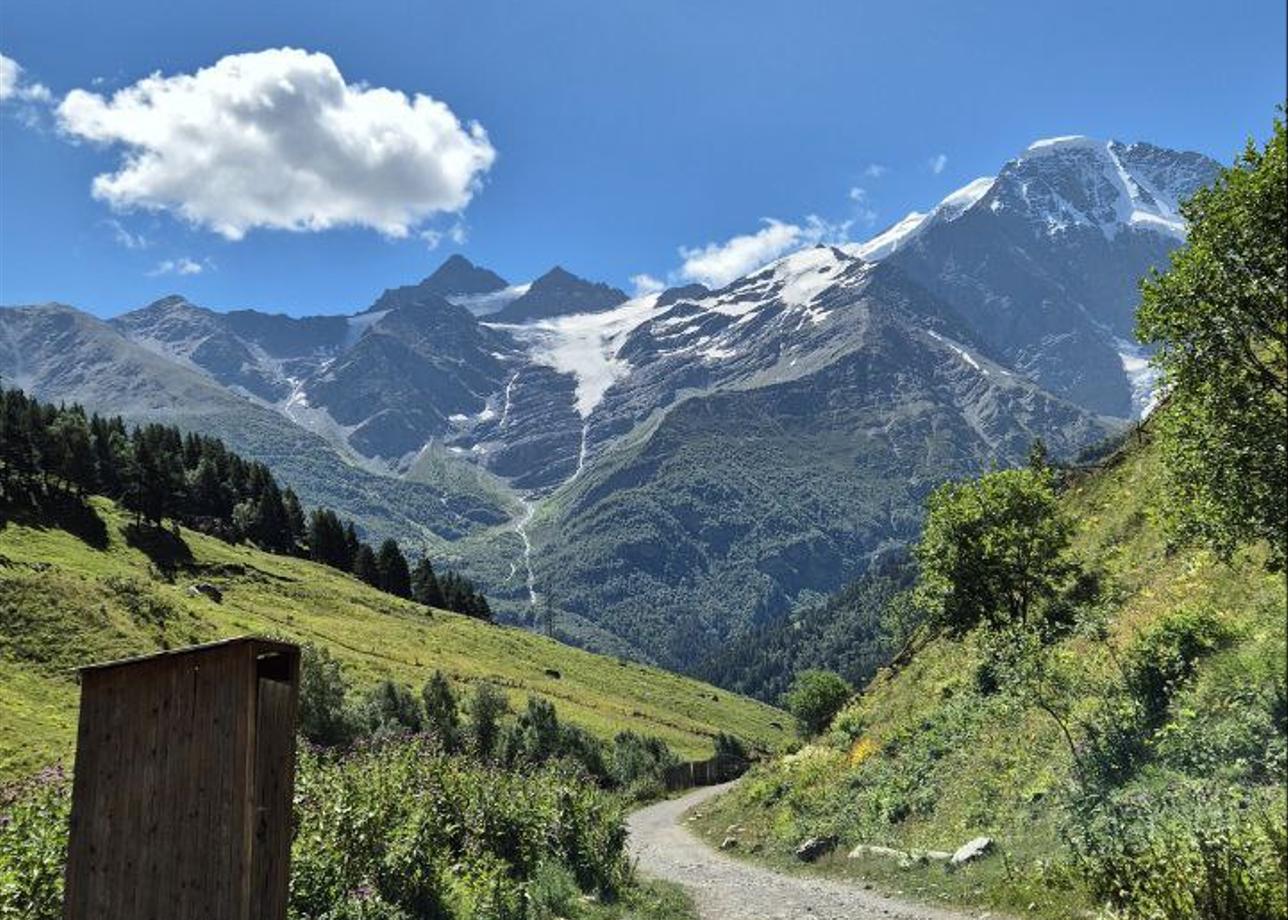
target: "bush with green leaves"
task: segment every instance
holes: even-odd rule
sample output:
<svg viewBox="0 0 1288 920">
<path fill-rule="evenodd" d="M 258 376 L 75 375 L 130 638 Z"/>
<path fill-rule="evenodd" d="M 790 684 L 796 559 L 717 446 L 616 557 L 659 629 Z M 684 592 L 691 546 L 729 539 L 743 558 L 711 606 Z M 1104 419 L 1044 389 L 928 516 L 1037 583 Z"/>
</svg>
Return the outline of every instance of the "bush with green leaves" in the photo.
<svg viewBox="0 0 1288 920">
<path fill-rule="evenodd" d="M 1212 653 L 1230 640 L 1230 630 L 1212 610 L 1201 608 L 1178 610 L 1158 620 L 1136 639 L 1125 655 L 1124 670 L 1127 689 L 1143 708 L 1146 719 L 1153 723 L 1160 722 L 1179 687 L 1193 675 L 1200 658 Z"/>
<path fill-rule="evenodd" d="M 833 672 L 822 670 L 807 670 L 797 675 L 783 701 L 787 709 L 797 720 L 803 733 L 809 736 L 817 735 L 828 727 L 832 719 L 841 709 L 853 694 L 853 690 L 845 680 Z"/>
<path fill-rule="evenodd" d="M 52 768 L 21 784 L 0 790 L 0 917 L 27 920 L 61 920 L 67 822 L 70 814 L 70 783 L 59 768 Z"/>
<path fill-rule="evenodd" d="M 1136 790 L 1076 812 L 1069 838 L 1082 872 L 1105 907 L 1104 915 L 1113 920 L 1282 920 L 1288 913 L 1285 879 L 1288 868 L 1288 839 L 1283 818 L 1286 805 L 1283 788 L 1248 791 L 1225 785 L 1197 784 L 1151 793 Z"/>
</svg>

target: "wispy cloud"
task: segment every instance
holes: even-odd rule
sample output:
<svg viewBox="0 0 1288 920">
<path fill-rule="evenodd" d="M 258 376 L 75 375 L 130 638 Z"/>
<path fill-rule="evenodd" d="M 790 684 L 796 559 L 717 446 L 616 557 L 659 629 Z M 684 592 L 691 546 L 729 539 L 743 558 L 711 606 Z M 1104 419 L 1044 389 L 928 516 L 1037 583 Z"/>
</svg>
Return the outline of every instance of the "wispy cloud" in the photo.
<svg viewBox="0 0 1288 920">
<path fill-rule="evenodd" d="M 871 179 L 879 179 L 889 171 L 887 167 L 881 164 L 873 163 L 869 163 L 863 171 L 864 177 Z"/>
<path fill-rule="evenodd" d="M 456 245 L 462 245 L 468 240 L 468 229 L 463 222 L 458 221 L 445 229 L 428 228 L 420 232 L 419 237 L 431 251 L 435 249 L 446 239 Z"/>
<path fill-rule="evenodd" d="M 871 205 L 869 193 L 865 188 L 858 186 L 852 186 L 849 190 L 847 196 L 854 206 L 854 218 L 865 226 L 870 227 L 874 225 L 878 215 L 876 210 Z"/>
<path fill-rule="evenodd" d="M 189 74 L 153 75 L 108 95 L 78 88 L 69 93 L 57 108 L 60 127 L 68 136 L 120 149 L 119 167 L 93 179 L 92 195 L 118 209 L 165 210 L 235 241 L 257 227 L 313 232 L 341 226 L 370 227 L 389 237 L 404 238 L 418 231 L 425 220 L 436 214 L 461 212 L 471 201 L 497 154 L 479 123 L 463 123 L 448 106 L 432 97 L 347 81 L 329 55 L 288 48 L 225 56 L 211 66 Z"/>
<path fill-rule="evenodd" d="M 126 249 L 135 250 L 147 249 L 151 242 L 141 234 L 133 233 L 119 221 L 114 219 L 106 219 L 102 223 L 111 230 L 114 241 Z"/>
<path fill-rule="evenodd" d="M 948 162 L 948 156 L 944 153 L 939 153 L 929 159 L 928 166 L 931 172 L 936 175 L 942 174 Z"/>
<path fill-rule="evenodd" d="M 713 288 L 722 287 L 791 251 L 820 242 L 842 242 L 846 240 L 851 222 L 833 223 L 811 214 L 802 225 L 788 223 L 772 218 L 762 218 L 762 228 L 754 233 L 737 235 L 721 242 L 712 242 L 700 247 L 681 247 L 679 251 L 683 262 L 677 273 L 678 279 L 699 282 Z"/>
<path fill-rule="evenodd" d="M 629 279 L 633 289 L 634 296 L 642 296 L 660 292 L 666 288 L 666 283 L 660 279 L 647 273 L 638 273 Z"/>
<path fill-rule="evenodd" d="M 150 277 L 169 275 L 190 276 L 200 274 L 207 268 L 208 262 L 203 263 L 187 257 L 181 257 L 176 259 L 163 260 L 146 274 Z"/>
</svg>

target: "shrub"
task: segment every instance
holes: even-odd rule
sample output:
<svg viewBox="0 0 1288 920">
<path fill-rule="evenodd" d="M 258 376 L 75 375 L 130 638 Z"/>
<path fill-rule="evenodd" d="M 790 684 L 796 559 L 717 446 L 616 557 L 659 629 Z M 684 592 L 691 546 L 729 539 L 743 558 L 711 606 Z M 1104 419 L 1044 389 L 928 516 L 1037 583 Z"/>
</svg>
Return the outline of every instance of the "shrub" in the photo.
<svg viewBox="0 0 1288 920">
<path fill-rule="evenodd" d="M 554 920 L 571 915 L 574 911 L 581 894 L 574 877 L 564 866 L 554 861 L 545 861 L 538 866 L 528 887 L 528 896 L 533 920 Z"/>
<path fill-rule="evenodd" d="M 70 785 L 60 768 L 44 772 L 30 782 L 0 790 L 0 917 L 28 920 L 62 920 L 63 873 L 66 853 L 66 830 L 70 809 Z"/>
<path fill-rule="evenodd" d="M 366 744 L 344 753 L 304 751 L 299 761 L 290 889 L 290 920 L 407 920 L 430 917 L 448 920 L 519 920 L 525 916 L 528 888 L 551 904 L 563 885 L 554 881 L 555 868 L 541 868 L 547 861 L 563 868 L 578 892 L 614 898 L 631 879 L 625 853 L 626 835 L 620 803 L 581 779 L 553 769 L 524 774 L 504 773 L 463 757 L 445 755 L 431 740 L 415 739 Z M 62 884 L 71 789 L 60 773 L 51 771 L 36 782 L 3 792 L 0 806 L 0 917 L 28 920 L 60 920 L 62 912 Z"/>
<path fill-rule="evenodd" d="M 508 701 L 502 692 L 489 683 L 480 683 L 473 692 L 468 707 L 468 722 L 470 739 L 476 756 L 485 760 L 490 759 L 497 750 L 501 731 L 501 719 L 509 710 Z"/>
<path fill-rule="evenodd" d="M 1282 819 L 1285 803 L 1282 789 L 1256 795 L 1227 787 L 1196 786 L 1159 795 L 1133 794 L 1080 814 L 1069 837 L 1080 866 L 1094 893 L 1106 903 L 1108 917 L 1124 920 L 1281 920 L 1288 911 L 1284 880 L 1288 867 L 1288 839 Z"/>
<path fill-rule="evenodd" d="M 1212 653 L 1231 639 L 1230 631 L 1212 611 L 1205 609 L 1182 609 L 1162 618 L 1139 636 L 1128 651 L 1124 664 L 1126 683 L 1129 691 L 1144 709 L 1145 718 L 1156 726 L 1163 718 L 1174 694 L 1180 685 L 1192 675 L 1199 658 Z"/>
<path fill-rule="evenodd" d="M 816 735 L 828 727 L 832 719 L 841 709 L 851 696 L 852 688 L 838 675 L 833 672 L 820 670 L 808 670 L 798 674 L 784 699 L 785 708 L 797 719 L 804 734 L 811 736 Z"/>
</svg>

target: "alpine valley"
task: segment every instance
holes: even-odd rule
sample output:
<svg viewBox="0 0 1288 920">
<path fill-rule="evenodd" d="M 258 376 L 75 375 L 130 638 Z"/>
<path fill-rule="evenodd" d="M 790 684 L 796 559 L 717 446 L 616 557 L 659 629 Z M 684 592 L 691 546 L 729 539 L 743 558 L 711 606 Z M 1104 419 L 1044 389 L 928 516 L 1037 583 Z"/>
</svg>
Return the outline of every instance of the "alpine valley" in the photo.
<svg viewBox="0 0 1288 920">
<path fill-rule="evenodd" d="M 1177 203 L 1216 176 L 1217 163 L 1196 153 L 1070 137 L 1039 141 L 1001 168 L 868 240 L 800 250 L 714 291 L 695 284 L 635 298 L 557 267 L 531 282 L 513 283 L 455 254 L 420 283 L 391 288 L 351 315 L 298 318 L 253 310 L 215 311 L 172 295 L 106 322 L 59 303 L 0 308 L 0 376 L 41 398 L 218 435 L 240 453 L 263 460 L 310 505 L 327 505 L 357 522 L 370 538 L 396 537 L 413 558 L 423 551 L 471 577 L 510 623 L 549 624 L 573 643 L 691 672 L 722 647 L 846 585 L 918 535 L 924 497 L 943 480 L 1022 460 L 1036 438 L 1065 458 L 1147 412 L 1153 395 L 1146 354 L 1131 337 L 1138 279 L 1166 261 L 1186 233 Z"/>
</svg>

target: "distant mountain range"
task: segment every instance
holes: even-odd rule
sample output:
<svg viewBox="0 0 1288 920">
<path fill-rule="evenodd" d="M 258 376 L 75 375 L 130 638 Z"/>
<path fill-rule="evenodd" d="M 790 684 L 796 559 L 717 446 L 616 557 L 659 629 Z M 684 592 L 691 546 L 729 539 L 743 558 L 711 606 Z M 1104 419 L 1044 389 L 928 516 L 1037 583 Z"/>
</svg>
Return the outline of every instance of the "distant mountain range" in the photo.
<svg viewBox="0 0 1288 920">
<path fill-rule="evenodd" d="M 1103 436 L 1146 408 L 1151 394 L 1146 355 L 1131 338 L 1138 280 L 1185 238 L 1177 204 L 1217 174 L 1214 160 L 1146 145 L 1061 138 L 1036 143 L 1000 170 L 862 243 L 803 249 L 715 291 L 695 285 L 635 298 L 557 267 L 529 283 L 514 284 L 456 254 L 418 284 L 389 289 L 353 315 L 296 318 L 253 311 L 214 312 L 172 295 L 106 323 L 58 304 L 0 309 L 0 375 L 45 397 L 216 432 L 241 451 L 267 460 L 307 501 L 323 502 L 357 518 L 372 536 L 395 534 L 413 553 L 424 548 L 480 581 L 504 617 L 532 623 L 550 606 L 564 635 L 585 645 L 688 668 L 726 641 L 862 574 L 873 554 L 915 537 L 926 492 L 945 478 L 1020 459 L 1036 436 L 1062 455 Z"/>
</svg>

